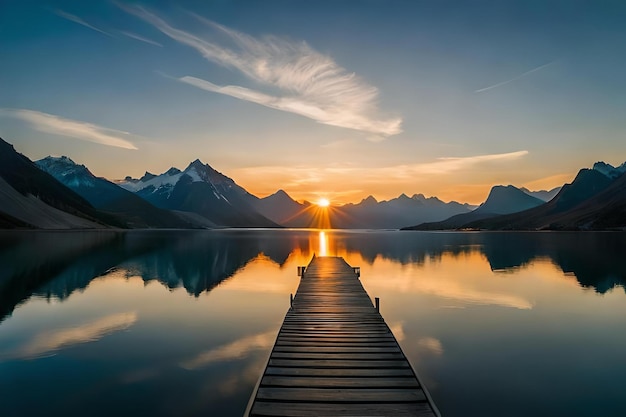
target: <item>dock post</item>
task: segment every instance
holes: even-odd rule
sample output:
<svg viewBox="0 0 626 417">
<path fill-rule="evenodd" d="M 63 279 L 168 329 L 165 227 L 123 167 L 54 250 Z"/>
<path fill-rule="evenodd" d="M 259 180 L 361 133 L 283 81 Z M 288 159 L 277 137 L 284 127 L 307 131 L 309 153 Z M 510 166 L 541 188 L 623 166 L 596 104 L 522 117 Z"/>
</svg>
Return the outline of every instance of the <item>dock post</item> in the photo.
<svg viewBox="0 0 626 417">
<path fill-rule="evenodd" d="M 380 308 L 380 301 L 379 297 L 375 297 L 375 306 L 376 312 L 379 312 Z"/>
<path fill-rule="evenodd" d="M 353 270 L 357 277 L 360 277 L 360 267 L 353 267 Z"/>
<path fill-rule="evenodd" d="M 306 266 L 298 266 L 297 268 L 298 272 L 298 276 L 301 277 L 302 277 L 306 269 Z"/>
<path fill-rule="evenodd" d="M 290 307 L 293 307 L 293 295 L 291 292 L 290 297 Z"/>
</svg>

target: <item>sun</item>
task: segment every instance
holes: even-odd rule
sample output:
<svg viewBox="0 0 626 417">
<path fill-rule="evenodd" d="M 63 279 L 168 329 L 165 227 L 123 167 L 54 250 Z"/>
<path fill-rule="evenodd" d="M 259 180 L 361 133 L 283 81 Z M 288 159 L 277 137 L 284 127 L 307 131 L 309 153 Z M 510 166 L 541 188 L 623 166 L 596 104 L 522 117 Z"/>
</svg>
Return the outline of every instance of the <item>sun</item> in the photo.
<svg viewBox="0 0 626 417">
<path fill-rule="evenodd" d="M 320 207 L 327 207 L 330 205 L 330 201 L 326 198 L 321 198 L 317 201 L 317 205 Z"/>
</svg>

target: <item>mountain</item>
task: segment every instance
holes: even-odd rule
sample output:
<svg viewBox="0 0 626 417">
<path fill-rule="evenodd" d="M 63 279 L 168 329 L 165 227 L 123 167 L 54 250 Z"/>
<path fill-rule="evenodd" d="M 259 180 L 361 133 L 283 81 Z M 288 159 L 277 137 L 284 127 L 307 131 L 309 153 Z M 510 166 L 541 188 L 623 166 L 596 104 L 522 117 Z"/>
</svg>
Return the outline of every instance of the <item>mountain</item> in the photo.
<svg viewBox="0 0 626 417">
<path fill-rule="evenodd" d="M 411 222 L 419 221 L 424 222 L 441 220 L 456 214 L 466 213 L 471 209 L 467 206 L 454 201 L 446 203 L 435 197 L 426 198 L 423 194 L 415 194 L 409 198 L 406 194 L 402 194 L 396 198 L 385 201 L 376 202 L 373 198 L 368 198 L 355 205 L 346 205 L 342 207 L 344 216 L 337 219 L 337 223 L 354 221 L 359 227 L 372 228 L 399 228 Z"/>
<path fill-rule="evenodd" d="M 529 195 L 537 198 L 544 201 L 545 202 L 549 201 L 557 195 L 561 188 L 560 186 L 549 190 L 531 191 L 524 187 L 520 188 L 520 190 Z"/>
<path fill-rule="evenodd" d="M 575 227 L 581 229 L 594 229 L 617 228 L 626 229 L 626 173 L 618 177 L 606 188 L 562 215 L 558 220 L 559 223 L 568 228 Z"/>
<path fill-rule="evenodd" d="M 455 215 L 445 220 L 437 222 L 427 222 L 414 226 L 405 227 L 404 230 L 446 230 L 462 228 L 466 224 L 470 222 L 494 217 L 505 214 L 518 212 L 544 204 L 544 201 L 529 195 L 523 191 L 511 185 L 506 186 L 498 185 L 492 188 L 485 202 L 472 212 Z"/>
<path fill-rule="evenodd" d="M 37 166 L 77 193 L 99 210 L 111 213 L 120 218 L 128 228 L 192 228 L 201 226 L 188 219 L 184 219 L 172 212 L 158 208 L 136 195 L 103 178 L 96 177 L 83 165 L 77 164 L 66 156 L 58 157 L 47 157 L 35 162 Z"/>
<path fill-rule="evenodd" d="M 512 185 L 504 186 L 498 185 L 491 188 L 487 200 L 474 211 L 481 213 L 506 214 L 518 212 L 541 205 L 545 202 L 538 198 L 532 196 L 517 188 Z"/>
<path fill-rule="evenodd" d="M 626 216 L 622 215 L 623 206 L 626 202 L 626 197 L 622 188 L 625 180 L 623 175 L 614 180 L 598 170 L 592 169 L 581 169 L 572 183 L 564 185 L 557 195 L 549 202 L 540 206 L 521 212 L 468 223 L 463 227 L 494 230 L 528 230 L 549 229 L 553 230 L 574 229 L 589 229 L 609 227 L 626 227 Z"/>
<path fill-rule="evenodd" d="M 159 208 L 195 213 L 200 215 L 217 225 L 235 227 L 278 227 L 278 225 L 255 210 L 250 203 L 256 198 L 229 178 L 199 160 L 195 160 L 183 171 L 176 168 L 171 168 L 163 174 L 157 175 L 147 173 L 140 179 L 127 178 L 117 184 L 121 187 L 132 192 Z"/>
<path fill-rule="evenodd" d="M 403 193 L 399 197 L 386 201 L 378 201 L 370 195 L 357 204 L 348 203 L 342 206 L 332 206 L 328 208 L 322 208 L 306 202 L 299 207 L 293 206 L 293 211 L 298 208 L 298 213 L 283 224 L 290 227 L 319 227 L 325 223 L 329 223 L 334 228 L 354 229 L 361 228 L 396 229 L 409 222 L 440 220 L 455 214 L 466 213 L 470 210 L 469 206 L 454 202 L 446 203 L 435 197 L 426 198 L 423 194 L 416 194 L 410 197 Z"/>
<path fill-rule="evenodd" d="M 424 222 L 417 225 L 402 227 L 401 230 L 446 230 L 461 229 L 468 223 L 474 221 L 497 216 L 495 213 L 482 213 L 474 211 L 467 213 L 463 213 L 453 216 L 441 221 L 431 222 Z"/>
<path fill-rule="evenodd" d="M 306 227 L 306 225 L 301 225 L 299 224 L 293 225 L 293 221 L 311 205 L 309 204 L 301 204 L 292 199 L 282 188 L 275 193 L 263 198 L 259 198 L 251 200 L 251 205 L 260 213 L 271 220 L 282 225 L 294 227 Z"/>
<path fill-rule="evenodd" d="M 611 165 L 606 163 L 602 161 L 598 161 L 593 165 L 592 169 L 601 173 L 611 179 L 615 179 L 625 173 L 626 173 L 626 162 L 616 168 Z"/>
<path fill-rule="evenodd" d="M 32 228 L 55 229 L 73 229 L 78 228 L 82 229 L 101 228 L 105 226 L 92 220 L 72 214 L 48 205 L 38 198 L 32 195 L 23 195 L 8 184 L 4 179 L 0 178 L 0 228 Z"/>
<path fill-rule="evenodd" d="M 86 200 L 62 184 L 49 174 L 41 170 L 29 159 L 16 151 L 12 145 L 0 139 L 0 177 L 3 181 L 0 185 L 0 209 L 5 227 L 23 226 L 39 228 L 55 229 L 74 228 L 101 228 L 110 225 L 119 227 L 124 226 L 115 217 L 99 212 Z"/>
</svg>

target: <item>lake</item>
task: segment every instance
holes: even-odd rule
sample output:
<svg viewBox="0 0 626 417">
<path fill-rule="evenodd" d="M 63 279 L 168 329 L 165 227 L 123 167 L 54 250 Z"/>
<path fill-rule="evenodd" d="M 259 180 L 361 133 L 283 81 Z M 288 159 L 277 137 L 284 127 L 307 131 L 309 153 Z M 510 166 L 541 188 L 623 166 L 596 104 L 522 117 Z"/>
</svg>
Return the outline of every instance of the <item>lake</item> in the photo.
<svg viewBox="0 0 626 417">
<path fill-rule="evenodd" d="M 361 279 L 369 296 L 381 298 L 381 312 L 444 416 L 626 416 L 626 233 L 534 232 L 521 233 L 275 230 L 219 230 L 205 231 L 0 232 L 0 408 L 2 416 L 241 416 L 264 366 L 298 282 L 297 266 L 308 264 L 313 254 L 343 256 L 349 264 L 361 267 Z"/>
</svg>

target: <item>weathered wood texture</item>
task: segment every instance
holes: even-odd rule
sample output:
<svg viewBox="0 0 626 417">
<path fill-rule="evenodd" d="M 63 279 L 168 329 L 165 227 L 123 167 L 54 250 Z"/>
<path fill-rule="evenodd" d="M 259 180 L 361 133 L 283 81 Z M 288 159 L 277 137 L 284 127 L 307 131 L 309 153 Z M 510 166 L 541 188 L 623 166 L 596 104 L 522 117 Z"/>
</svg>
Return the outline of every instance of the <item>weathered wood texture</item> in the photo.
<svg viewBox="0 0 626 417">
<path fill-rule="evenodd" d="M 438 412 L 421 386 L 413 370 L 387 325 L 372 303 L 353 268 L 340 257 L 314 257 L 304 273 L 292 305 L 286 316 L 264 372 L 248 408 L 248 415 L 252 417 L 265 416 L 437 416 Z"/>
</svg>

